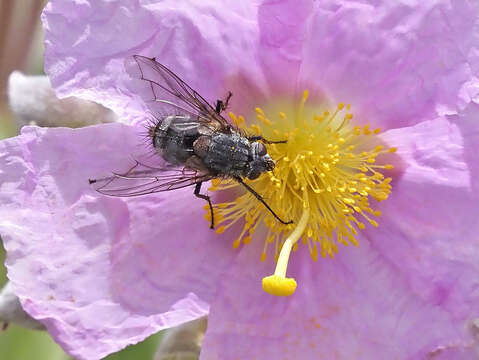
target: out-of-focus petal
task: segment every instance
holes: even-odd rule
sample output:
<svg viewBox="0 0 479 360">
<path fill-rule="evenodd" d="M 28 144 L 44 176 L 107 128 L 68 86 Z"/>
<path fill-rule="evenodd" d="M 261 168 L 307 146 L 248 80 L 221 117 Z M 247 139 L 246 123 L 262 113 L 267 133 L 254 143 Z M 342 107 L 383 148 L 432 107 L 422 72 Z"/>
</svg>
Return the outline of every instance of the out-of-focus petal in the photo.
<svg viewBox="0 0 479 360">
<path fill-rule="evenodd" d="M 9 78 L 8 94 L 9 98 L 9 104 L 15 116 L 18 128 L 27 125 L 36 124 L 34 125 L 53 127 L 57 126 L 78 127 L 107 122 L 115 121 L 117 117 L 112 111 L 94 102 L 74 97 L 70 97 L 58 100 L 47 76 L 26 76 L 19 72 L 13 72 Z"/>
<path fill-rule="evenodd" d="M 258 61 L 260 64 L 266 80 L 269 86 L 268 90 L 270 94 L 287 94 L 287 96 L 291 96 L 296 87 L 300 67 L 303 60 L 302 56 L 304 41 L 307 36 L 306 32 L 307 30 L 308 20 L 311 15 L 313 7 L 313 1 L 308 0 L 304 1 L 297 1 L 293 0 L 283 1 L 275 1 L 267 0 L 260 3 L 258 10 L 259 44 L 258 55 Z"/>
<path fill-rule="evenodd" d="M 231 249 L 231 242 L 221 236 L 215 236 L 204 219 L 203 201 L 194 197 L 192 188 L 124 200 L 100 195 L 90 188 L 88 179 L 124 171 L 131 167 L 132 159 L 145 153 L 145 149 L 138 144 L 137 129 L 116 123 L 76 129 L 59 128 L 53 129 L 26 127 L 21 136 L 0 142 L 0 229 L 6 250 L 8 275 L 25 311 L 45 325 L 52 336 L 69 353 L 79 359 L 96 359 L 142 339 L 155 332 L 205 315 L 209 309 L 207 303 L 213 299 L 219 278 L 236 254 Z"/>
<path fill-rule="evenodd" d="M 135 54 L 153 56 L 170 68 L 212 103 L 226 95 L 228 90 L 225 79 L 239 72 L 257 73 L 257 79 L 262 80 L 255 63 L 255 42 L 258 30 L 253 21 L 257 10 L 253 2 L 226 1 L 219 4 L 215 1 L 141 1 L 137 0 L 126 3 L 121 1 L 95 1 L 67 2 L 55 0 L 48 3 L 42 17 L 46 33 L 46 52 L 45 56 L 46 70 L 58 95 L 62 97 L 72 95 L 99 102 L 121 114 L 135 114 L 141 117 L 145 108 L 135 95 L 149 99 L 152 94 L 133 94 L 128 90 L 131 79 L 124 70 L 124 60 Z"/>
<path fill-rule="evenodd" d="M 465 0 L 453 1 L 437 0 L 398 2 L 363 3 L 331 0 L 315 3 L 314 13 L 309 22 L 310 30 L 306 39 L 300 78 L 303 87 L 318 88 L 334 100 L 351 103 L 358 111 L 359 118 L 374 121 L 384 128 L 403 127 L 439 115 L 456 113 L 471 101 L 468 95 L 470 89 L 478 86 L 477 76 L 479 68 L 479 3 Z"/>
<path fill-rule="evenodd" d="M 3 327 L 7 327 L 9 323 L 14 323 L 21 326 L 28 328 L 35 329 L 44 329 L 43 324 L 29 316 L 23 309 L 18 298 L 14 292 L 10 283 L 8 282 L 2 289 L 0 292 L 0 324 L 3 323 Z"/>
<path fill-rule="evenodd" d="M 203 317 L 198 319 L 167 330 L 162 337 L 158 350 L 155 356 L 155 360 L 189 360 L 198 359 L 207 325 L 207 317 Z"/>
</svg>

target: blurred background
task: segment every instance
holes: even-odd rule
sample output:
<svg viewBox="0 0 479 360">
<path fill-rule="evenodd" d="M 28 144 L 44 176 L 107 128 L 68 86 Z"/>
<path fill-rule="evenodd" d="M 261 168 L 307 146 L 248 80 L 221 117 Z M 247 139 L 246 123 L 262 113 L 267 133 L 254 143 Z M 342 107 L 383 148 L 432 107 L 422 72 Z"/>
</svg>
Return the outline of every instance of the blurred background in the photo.
<svg viewBox="0 0 479 360">
<path fill-rule="evenodd" d="M 19 127 L 8 104 L 8 77 L 12 71 L 17 70 L 29 75 L 43 75 L 43 36 L 40 18 L 40 14 L 47 0 L 0 0 L 0 139 L 11 137 L 18 134 Z M 3 331 L 0 326 L 0 360 L 44 360 L 70 359 L 45 331 L 26 329 L 10 323 Z M 153 359 L 161 334 L 157 334 L 138 344 L 105 358 L 111 360 L 138 359 Z M 7 280 L 4 264 L 5 253 L 2 246 L 0 246 L 0 289 Z"/>
</svg>

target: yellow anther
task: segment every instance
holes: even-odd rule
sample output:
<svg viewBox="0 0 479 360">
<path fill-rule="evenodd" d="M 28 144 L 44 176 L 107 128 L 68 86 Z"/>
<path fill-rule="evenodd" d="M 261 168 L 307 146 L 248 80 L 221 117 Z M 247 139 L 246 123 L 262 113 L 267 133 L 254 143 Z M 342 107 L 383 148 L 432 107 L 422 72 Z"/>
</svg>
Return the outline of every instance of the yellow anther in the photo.
<svg viewBox="0 0 479 360">
<path fill-rule="evenodd" d="M 215 178 L 211 180 L 212 185 L 216 187 L 218 187 L 221 183 L 221 179 L 217 178 Z M 209 208 L 209 206 L 207 203 L 206 208 Z"/>
<path fill-rule="evenodd" d="M 254 124 L 249 127 L 257 134 L 261 134 L 261 129 L 258 125 Z"/>
<path fill-rule="evenodd" d="M 232 112 L 228 112 L 228 115 L 233 122 L 235 123 L 237 122 L 237 118 L 235 114 Z"/>
<path fill-rule="evenodd" d="M 317 261 L 318 259 L 318 250 L 317 246 L 314 246 L 311 251 L 310 255 L 313 261 Z"/>
<path fill-rule="evenodd" d="M 241 241 L 239 238 L 235 240 L 232 245 L 233 247 L 233 249 L 237 249 L 239 246 Z"/>
<path fill-rule="evenodd" d="M 337 108 L 338 110 L 342 110 L 344 107 L 344 103 L 342 102 L 338 104 Z"/>
<path fill-rule="evenodd" d="M 221 226 L 217 228 L 216 231 L 217 234 L 222 234 L 226 229 L 226 227 L 225 226 Z"/>
</svg>

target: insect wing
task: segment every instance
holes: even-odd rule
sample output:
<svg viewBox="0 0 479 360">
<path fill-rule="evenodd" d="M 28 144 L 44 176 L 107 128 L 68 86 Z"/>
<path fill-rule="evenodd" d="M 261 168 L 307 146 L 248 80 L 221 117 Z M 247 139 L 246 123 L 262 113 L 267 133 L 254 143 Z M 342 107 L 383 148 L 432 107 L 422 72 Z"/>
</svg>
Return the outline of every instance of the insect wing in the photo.
<svg viewBox="0 0 479 360">
<path fill-rule="evenodd" d="M 95 190 L 102 194 L 115 197 L 131 197 L 178 189 L 196 184 L 196 183 L 211 180 L 212 176 L 200 173 L 194 170 L 183 168 L 174 168 L 170 167 L 160 168 L 155 168 L 138 162 L 125 173 L 114 173 L 110 176 L 104 178 L 89 180 Z"/>
<path fill-rule="evenodd" d="M 159 109 L 169 108 L 177 112 L 185 112 L 193 116 L 198 117 L 198 121 L 208 124 L 216 129 L 223 129 L 231 127 L 229 123 L 219 114 L 215 110 L 204 98 L 165 66 L 158 62 L 154 59 L 138 55 L 134 55 L 133 57 L 140 71 L 140 79 L 149 82 L 153 96 L 152 102 L 159 105 Z M 156 106 L 153 104 L 149 104 L 153 111 L 156 111 Z"/>
</svg>

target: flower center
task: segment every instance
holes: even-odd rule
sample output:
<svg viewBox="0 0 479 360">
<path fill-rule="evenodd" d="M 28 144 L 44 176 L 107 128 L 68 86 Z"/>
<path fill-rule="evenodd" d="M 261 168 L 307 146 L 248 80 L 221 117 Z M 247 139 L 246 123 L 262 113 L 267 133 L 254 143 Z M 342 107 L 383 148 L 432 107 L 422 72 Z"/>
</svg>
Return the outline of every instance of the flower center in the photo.
<svg viewBox="0 0 479 360">
<path fill-rule="evenodd" d="M 352 126 L 350 108 L 341 103 L 333 110 L 324 110 L 319 114 L 305 105 L 309 93 L 305 91 L 299 105 L 289 113 L 277 112 L 275 119 L 269 118 L 263 109 L 256 108 L 258 123 L 246 128 L 243 118 L 232 113 L 228 115 L 238 127 L 245 129 L 247 133 L 261 135 L 268 140 L 287 140 L 286 144 L 268 144 L 268 152 L 277 163 L 274 171 L 267 173 L 252 181 L 244 180 L 259 193 L 278 216 L 283 219 L 293 219 L 295 223 L 288 225 L 281 224 L 250 192 L 244 192 L 233 201 L 215 205 L 215 219 L 219 225 L 216 232 L 221 233 L 240 221 L 244 224 L 239 236 L 233 243 L 233 248 L 250 243 L 256 229 L 266 227 L 264 245 L 260 258 L 265 262 L 268 253 L 273 253 L 277 264 L 274 275 L 263 278 L 263 290 L 274 295 L 290 295 L 295 291 L 296 283 L 294 279 L 286 278 L 286 270 L 290 254 L 297 249 L 300 237 L 302 245 L 307 246 L 312 260 L 316 261 L 319 255 L 333 257 L 338 250 L 338 244 L 357 246 L 357 231 L 365 228 L 365 223 L 378 226 L 374 219 L 382 214 L 370 206 L 370 199 L 381 201 L 387 199 L 391 191 L 390 178 L 385 178 L 381 171 L 392 169 L 393 165 L 376 163 L 377 155 L 396 152 L 396 148 L 383 148 L 376 136 L 381 129 L 371 130 L 369 124 L 362 126 Z M 211 190 L 219 190 L 239 187 L 236 182 L 215 180 Z M 209 220 L 210 216 L 208 212 L 205 217 Z"/>
</svg>

